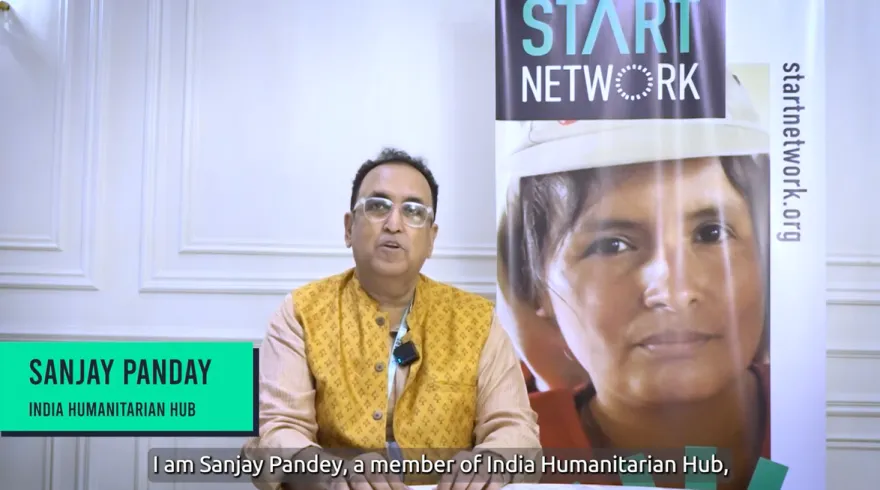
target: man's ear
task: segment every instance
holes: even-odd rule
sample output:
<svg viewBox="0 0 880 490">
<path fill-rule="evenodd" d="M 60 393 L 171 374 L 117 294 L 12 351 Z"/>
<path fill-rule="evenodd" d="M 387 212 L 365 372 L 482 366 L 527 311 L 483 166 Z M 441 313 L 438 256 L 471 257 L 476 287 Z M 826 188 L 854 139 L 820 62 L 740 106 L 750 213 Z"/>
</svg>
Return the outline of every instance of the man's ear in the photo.
<svg viewBox="0 0 880 490">
<path fill-rule="evenodd" d="M 434 245 L 439 229 L 438 225 L 435 223 L 433 223 L 429 231 L 429 248 L 427 258 L 431 257 L 433 253 Z"/>
<path fill-rule="evenodd" d="M 351 248 L 352 244 L 352 236 L 353 216 L 351 212 L 346 212 L 344 216 L 344 239 L 346 248 Z"/>
</svg>

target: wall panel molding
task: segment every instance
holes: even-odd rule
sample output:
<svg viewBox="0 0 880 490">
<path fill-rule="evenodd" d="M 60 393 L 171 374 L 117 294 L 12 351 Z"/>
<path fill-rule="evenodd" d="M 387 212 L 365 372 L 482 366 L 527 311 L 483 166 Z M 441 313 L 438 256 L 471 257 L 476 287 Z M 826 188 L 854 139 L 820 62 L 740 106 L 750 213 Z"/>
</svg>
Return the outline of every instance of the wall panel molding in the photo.
<svg viewBox="0 0 880 490">
<path fill-rule="evenodd" d="M 833 450 L 862 451 L 880 451 L 880 439 L 863 439 L 843 437 L 828 437 L 826 448 Z"/>
<path fill-rule="evenodd" d="M 833 267 L 880 267 L 880 255 L 870 254 L 833 254 L 828 256 L 827 265 Z"/>
<path fill-rule="evenodd" d="M 164 4 L 159 0 L 148 0 L 147 65 L 147 82 L 146 86 L 143 167 L 143 187 L 141 207 L 142 217 L 142 241 L 140 263 L 140 274 L 141 292 L 153 279 L 157 252 L 155 245 L 157 239 L 155 231 L 158 212 L 157 211 L 159 187 L 157 183 L 158 177 L 157 173 L 160 165 L 158 159 L 162 157 L 160 139 L 161 135 L 160 118 L 161 88 L 167 85 L 168 70 L 162 65 L 167 61 L 162 58 L 163 17 L 162 12 Z"/>
<path fill-rule="evenodd" d="M 294 257 L 324 257 L 350 259 L 351 255 L 351 250 L 342 246 L 332 244 L 276 243 L 265 241 L 257 241 L 231 240 L 222 242 L 190 241 L 182 245 L 179 251 L 183 254 L 227 255 L 271 256 Z M 435 249 L 432 257 L 438 259 L 487 260 L 494 263 L 497 257 L 495 245 L 482 245 L 480 246 L 446 246 Z"/>
<path fill-rule="evenodd" d="M 215 294 L 247 294 L 270 295 L 284 295 L 300 287 L 319 278 L 310 276 L 293 276 L 285 275 L 276 277 L 252 276 L 225 274 L 208 275 L 204 273 L 177 273 L 165 272 L 156 275 L 141 284 L 140 292 L 151 293 L 200 294 L 210 293 Z M 494 278 L 484 279 L 466 279 L 443 281 L 462 289 L 494 300 L 496 289 Z"/>
<path fill-rule="evenodd" d="M 827 401 L 827 419 L 829 427 L 827 437 L 827 448 L 835 450 L 862 451 L 880 451 L 880 399 L 875 395 L 871 397 L 863 397 L 848 400 L 840 399 Z"/>
<path fill-rule="evenodd" d="M 848 306 L 865 306 L 880 305 L 880 255 L 870 254 L 832 254 L 827 257 L 827 267 L 830 278 L 827 287 L 827 298 L 828 304 Z"/>
<path fill-rule="evenodd" d="M 91 471 L 91 463 L 94 463 L 100 467 L 100 458 L 92 458 L 91 448 L 92 438 L 86 437 L 81 437 L 76 439 L 76 446 L 74 458 L 75 462 L 74 490 L 91 490 L 94 475 Z"/>
<path fill-rule="evenodd" d="M 830 284 L 827 289 L 827 303 L 831 305 L 852 306 L 873 306 L 880 305 L 880 283 L 874 284 Z"/>
<path fill-rule="evenodd" d="M 75 290 L 98 291 L 97 287 L 88 268 L 77 269 L 50 269 L 44 270 L 24 269 L 7 269 L 0 272 L 0 289 L 33 289 L 56 290 Z"/>
<path fill-rule="evenodd" d="M 183 327 L 170 325 L 168 326 L 123 326 L 90 328 L 88 332 L 81 329 L 67 331 L 61 328 L 53 327 L 38 328 L 32 327 L 5 328 L 0 334 L 0 342 L 31 341 L 49 341 L 68 342 L 91 341 L 99 342 L 106 341 L 122 341 L 127 342 L 150 341 L 249 341 L 258 346 L 262 341 L 263 330 L 259 331 L 257 335 L 250 335 L 240 332 L 223 332 L 211 327 Z M 145 332 L 143 333 L 123 333 L 125 332 Z"/>
<path fill-rule="evenodd" d="M 880 349 L 869 349 L 847 348 L 829 348 L 827 351 L 827 357 L 830 359 L 850 359 L 848 360 L 859 359 L 864 360 L 864 359 L 880 361 Z"/>
<path fill-rule="evenodd" d="M 26 235 L 0 234 L 0 250 L 17 251 L 60 252 L 62 249 L 59 240 L 60 232 L 59 215 L 61 214 L 59 209 L 53 209 L 53 232 L 48 235 Z M 53 207 L 57 205 L 60 209 L 60 190 L 53 193 Z M 53 181 L 60 178 L 55 174 L 60 174 L 60 170 L 56 162 L 53 170 Z"/>
<path fill-rule="evenodd" d="M 133 452 L 134 462 L 134 477 L 132 490 L 149 490 L 151 485 L 148 475 L 148 454 L 151 447 L 151 438 L 146 437 L 142 437 L 135 440 Z"/>
<path fill-rule="evenodd" d="M 193 236 L 191 211 L 193 167 L 193 145 L 197 128 L 194 124 L 195 85 L 198 69 L 196 43 L 198 22 L 197 1 L 187 0 L 183 9 L 174 14 L 167 13 L 172 3 L 167 0 L 148 0 L 147 91 L 143 164 L 142 223 L 142 251 L 140 259 L 140 293 L 191 293 L 281 295 L 318 278 L 315 274 L 278 274 L 269 271 L 254 273 L 252 268 L 224 262 L 222 270 L 206 270 L 166 264 L 176 258 L 206 259 L 212 256 L 270 259 L 280 257 L 301 259 L 307 264 L 314 259 L 324 259 L 327 270 L 340 270 L 351 265 L 351 251 L 339 245 L 283 242 L 260 239 L 203 239 Z M 457 245 L 435 247 L 432 260 L 456 260 L 458 268 L 468 270 L 478 262 L 483 270 L 493 270 L 496 257 L 495 244 Z M 469 291 L 493 298 L 496 286 L 494 277 L 471 277 L 466 273 L 464 277 L 443 280 Z M 182 135 L 168 136 L 165 129 L 168 125 L 167 96 L 177 93 L 178 84 L 183 95 Z M 169 15 L 180 15 L 185 10 L 185 19 L 179 19 L 177 28 L 184 31 L 183 54 L 177 62 L 183 66 L 172 66 L 171 52 L 178 41 L 170 29 Z M 180 204 L 179 223 L 169 223 L 162 206 L 178 200 Z M 171 153 L 167 143 L 170 139 L 183 141 L 180 152 Z M 181 185 L 167 186 L 163 182 L 172 173 L 178 173 Z M 297 270 L 294 264 L 270 268 L 274 270 Z M 181 84 L 171 78 L 170 72 L 183 73 Z M 168 164 L 179 159 L 179 169 Z"/>
<path fill-rule="evenodd" d="M 857 418 L 880 418 L 880 397 L 873 399 L 849 400 L 829 400 L 827 403 L 827 412 L 828 416 L 836 417 Z"/>
<path fill-rule="evenodd" d="M 79 208 L 81 224 L 78 237 L 79 267 L 67 269 L 20 267 L 7 267 L 0 271 L 0 288 L 35 289 L 62 289 L 97 290 L 92 278 L 93 248 L 95 240 L 96 195 L 99 166 L 99 152 L 101 97 L 103 75 L 101 59 L 103 45 L 102 4 L 99 0 L 91 0 L 87 3 L 85 22 L 79 22 L 80 18 L 69 15 L 70 2 L 58 2 L 59 11 L 57 59 L 67 62 L 57 81 L 58 88 L 55 95 L 54 134 L 54 157 L 52 169 L 52 231 L 46 236 L 0 236 L 0 250 L 48 253 L 60 253 L 64 251 L 63 221 L 66 215 L 63 209 L 64 185 L 81 185 L 82 202 Z M 69 81 L 82 69 L 85 69 L 85 114 L 70 116 L 69 104 L 81 94 L 70 94 Z M 69 154 L 66 145 L 71 121 L 84 121 L 82 153 Z M 76 44 L 70 34 L 79 25 L 86 25 L 85 53 L 80 59 L 69 54 L 69 45 Z M 65 181 L 64 174 L 73 163 L 70 159 L 78 159 L 82 167 L 82 180 Z"/>
<path fill-rule="evenodd" d="M 42 450 L 32 456 L 32 460 L 40 460 L 32 466 L 42 466 L 40 489 L 45 490 L 90 490 L 96 487 L 102 488 L 100 480 L 101 476 L 107 473 L 107 468 L 100 468 L 101 462 L 100 454 L 95 454 L 92 439 L 80 437 L 74 438 L 58 438 L 44 437 L 42 441 Z"/>
<path fill-rule="evenodd" d="M 35 235 L 13 234 L 0 234 L 0 250 L 19 251 L 57 252 L 62 251 L 61 242 L 62 196 L 62 175 L 66 162 L 64 151 L 64 135 L 66 128 L 67 103 L 69 99 L 67 79 L 69 79 L 74 68 L 69 67 L 56 78 L 55 83 L 53 125 L 53 154 L 51 184 L 51 229 L 45 234 Z M 57 32 L 62 33 L 68 32 L 67 26 L 70 18 L 66 5 L 62 2 L 58 2 L 59 10 Z M 69 36 L 59 35 L 56 49 L 57 59 L 68 59 L 68 52 Z"/>
<path fill-rule="evenodd" d="M 54 470 L 54 438 L 45 438 L 44 441 L 41 457 L 42 469 L 42 490 L 53 490 L 52 485 L 53 475 L 56 474 Z"/>
</svg>

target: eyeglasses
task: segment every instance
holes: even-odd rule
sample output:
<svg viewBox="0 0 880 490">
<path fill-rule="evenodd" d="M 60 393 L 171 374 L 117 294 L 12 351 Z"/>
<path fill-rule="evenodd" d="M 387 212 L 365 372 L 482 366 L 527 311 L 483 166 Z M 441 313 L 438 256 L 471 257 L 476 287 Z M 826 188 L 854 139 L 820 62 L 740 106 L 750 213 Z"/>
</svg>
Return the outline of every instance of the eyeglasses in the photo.
<svg viewBox="0 0 880 490">
<path fill-rule="evenodd" d="M 377 222 L 385 221 L 396 207 L 392 200 L 382 197 L 365 197 L 357 200 L 353 212 L 362 207 L 364 214 L 370 221 Z M 420 203 L 408 201 L 403 203 L 399 206 L 403 222 L 408 226 L 414 228 L 419 228 L 423 227 L 433 219 L 433 209 Z"/>
</svg>

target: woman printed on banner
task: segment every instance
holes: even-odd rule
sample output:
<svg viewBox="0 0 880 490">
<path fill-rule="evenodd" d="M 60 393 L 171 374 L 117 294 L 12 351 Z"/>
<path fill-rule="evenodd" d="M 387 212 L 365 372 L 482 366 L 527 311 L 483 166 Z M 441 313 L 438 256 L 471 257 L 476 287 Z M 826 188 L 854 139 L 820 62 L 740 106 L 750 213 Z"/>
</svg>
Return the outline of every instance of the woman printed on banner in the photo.
<svg viewBox="0 0 880 490">
<path fill-rule="evenodd" d="M 522 358 L 545 448 L 610 448 L 638 450 L 711 446 L 731 450 L 734 480 L 729 488 L 744 488 L 759 457 L 769 457 L 768 265 L 769 137 L 738 78 L 728 74 L 726 120 L 536 121 L 521 124 L 521 143 L 505 163 L 512 182 L 499 225 L 499 312 Z"/>
</svg>

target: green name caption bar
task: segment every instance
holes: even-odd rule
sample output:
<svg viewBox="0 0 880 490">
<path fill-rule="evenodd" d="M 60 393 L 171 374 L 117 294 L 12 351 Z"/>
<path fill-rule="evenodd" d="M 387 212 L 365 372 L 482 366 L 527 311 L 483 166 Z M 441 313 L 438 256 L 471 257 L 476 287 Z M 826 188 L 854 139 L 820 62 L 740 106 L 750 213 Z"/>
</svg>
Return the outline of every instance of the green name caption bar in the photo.
<svg viewBox="0 0 880 490">
<path fill-rule="evenodd" d="M 256 350 L 251 342 L 1 342 L 0 350 L 0 433 L 4 436 L 241 436 L 255 435 L 257 428 L 256 412 L 258 403 Z"/>
</svg>

